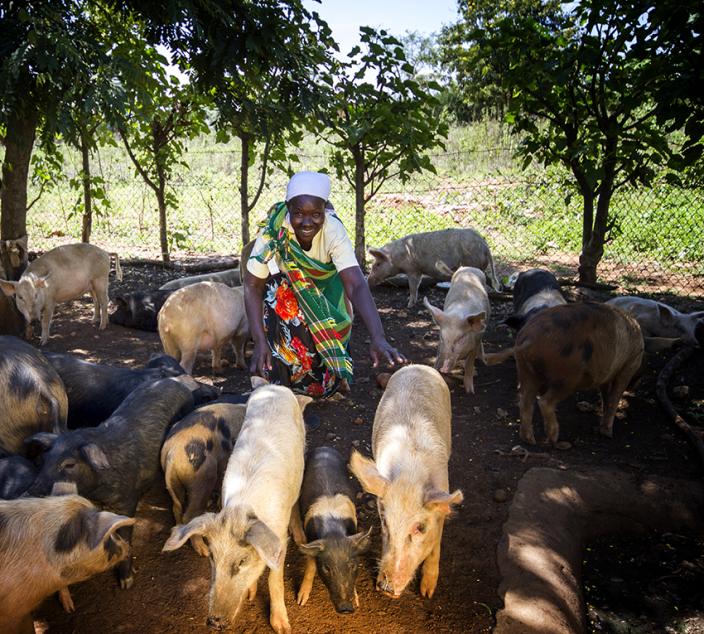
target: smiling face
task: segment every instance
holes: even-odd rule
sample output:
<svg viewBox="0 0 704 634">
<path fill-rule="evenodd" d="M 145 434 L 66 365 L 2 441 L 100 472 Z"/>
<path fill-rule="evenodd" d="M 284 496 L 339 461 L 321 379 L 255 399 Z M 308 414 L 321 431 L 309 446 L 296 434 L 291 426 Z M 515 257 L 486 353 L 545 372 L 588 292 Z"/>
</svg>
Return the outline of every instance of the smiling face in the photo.
<svg viewBox="0 0 704 634">
<path fill-rule="evenodd" d="M 321 198 L 305 195 L 301 195 L 293 198 L 287 203 L 290 218 L 290 222 L 295 234 L 297 240 L 304 249 L 310 248 L 313 239 L 323 226 L 325 219 L 325 201 Z"/>
</svg>

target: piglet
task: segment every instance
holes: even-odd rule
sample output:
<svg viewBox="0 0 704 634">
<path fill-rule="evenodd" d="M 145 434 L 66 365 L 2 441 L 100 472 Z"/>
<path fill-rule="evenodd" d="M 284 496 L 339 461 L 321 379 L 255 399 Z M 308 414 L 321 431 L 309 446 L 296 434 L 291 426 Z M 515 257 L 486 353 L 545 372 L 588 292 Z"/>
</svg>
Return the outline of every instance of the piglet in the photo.
<svg viewBox="0 0 704 634">
<path fill-rule="evenodd" d="M 415 575 L 417 567 L 422 564 L 420 591 L 423 596 L 433 597 L 439 576 L 440 547 L 444 523 L 454 506 L 462 502 L 463 496 L 460 490 L 449 493 L 448 461 L 451 453 L 451 407 L 449 390 L 441 375 L 434 369 L 420 365 L 409 365 L 393 374 L 377 408 L 372 431 L 373 461 L 353 449 L 349 467 L 366 491 L 376 496 L 382 529 L 382 551 L 376 588 L 397 599 Z"/>
<path fill-rule="evenodd" d="M 68 596 L 67 585 L 83 581 L 114 566 L 127 557 L 130 548 L 120 535 L 120 530 L 133 527 L 134 519 L 97 509 L 86 499 L 77 495 L 58 495 L 44 498 L 23 498 L 11 501 L 0 501 L 0 622 L 4 633 L 34 632 L 31 613 L 46 598 L 55 592 L 61 592 L 63 601 Z"/>
<path fill-rule="evenodd" d="M 109 314 L 109 322 L 125 327 L 153 332 L 157 332 L 157 319 L 158 313 L 168 297 L 172 294 L 173 290 L 157 290 L 138 291 L 118 295 L 114 300 L 115 310 Z"/>
<path fill-rule="evenodd" d="M 29 453 L 42 452 L 42 467 L 28 494 L 35 496 L 49 495 L 55 482 L 75 482 L 79 494 L 91 500 L 104 509 L 133 517 L 140 499 L 160 474 L 159 454 L 166 430 L 173 421 L 181 418 L 193 409 L 192 390 L 198 387 L 190 376 L 185 375 L 141 385 L 131 393 L 112 415 L 99 426 L 73 430 L 60 435 L 44 433 L 35 435 L 27 441 Z M 130 588 L 134 580 L 131 557 L 119 564 L 118 573 L 121 588 Z M 129 544 L 132 531 L 131 526 L 121 532 Z"/>
<path fill-rule="evenodd" d="M 464 362 L 464 385 L 466 393 L 474 393 L 473 377 L 475 372 L 474 365 L 476 357 L 483 358 L 482 336 L 490 315 L 490 304 L 485 286 L 486 280 L 484 273 L 477 268 L 469 267 L 460 267 L 452 276 L 450 288 L 445 299 L 443 311 L 432 305 L 426 297 L 423 302 L 432 315 L 434 321 L 440 330 L 440 342 L 435 367 L 445 374 L 450 373 L 459 362 Z"/>
<path fill-rule="evenodd" d="M 516 330 L 520 330 L 526 323 L 541 311 L 553 306 L 562 305 L 566 303 L 561 291 L 559 283 L 552 272 L 541 269 L 532 269 L 519 273 L 513 288 L 513 313 L 506 318 L 502 323 Z"/>
<path fill-rule="evenodd" d="M 187 524 L 174 527 L 162 550 L 169 551 L 179 548 L 190 538 L 199 535 L 207 539 L 211 555 L 211 582 L 207 623 L 212 629 L 237 628 L 236 619 L 245 597 L 254 598 L 258 580 L 266 568 L 270 569 L 268 581 L 270 597 L 270 624 L 278 634 L 291 632 L 284 600 L 283 569 L 287 545 L 287 530 L 299 495 L 304 469 L 305 430 L 302 413 L 305 405 L 313 399 L 302 395 L 295 396 L 291 390 L 283 386 L 262 385 L 263 379 L 252 377 L 254 390 L 249 398 L 244 422 L 229 460 L 223 480 L 222 493 L 222 510 L 218 513 L 206 513 L 193 519 Z"/>
<path fill-rule="evenodd" d="M 331 447 L 319 447 L 312 451 L 307 460 L 299 503 L 307 543 L 298 546 L 307 559 L 304 577 L 297 598 L 299 605 L 305 605 L 309 597 L 317 567 L 337 612 L 342 613 L 354 613 L 354 604 L 359 605 L 355 586 L 360 564 L 360 555 L 368 548 L 371 529 L 366 532 L 357 532 L 357 522 L 353 488 L 350 483 L 345 460 L 337 450 Z"/>
<path fill-rule="evenodd" d="M 244 404 L 212 403 L 198 408 L 171 427 L 161 451 L 161 463 L 165 476 L 166 487 L 172 499 L 173 514 L 177 524 L 185 524 L 206 511 L 208 500 L 221 479 L 244 419 L 246 408 Z M 208 557 L 209 551 L 201 536 L 191 537 L 191 544 L 198 554 Z"/>
</svg>

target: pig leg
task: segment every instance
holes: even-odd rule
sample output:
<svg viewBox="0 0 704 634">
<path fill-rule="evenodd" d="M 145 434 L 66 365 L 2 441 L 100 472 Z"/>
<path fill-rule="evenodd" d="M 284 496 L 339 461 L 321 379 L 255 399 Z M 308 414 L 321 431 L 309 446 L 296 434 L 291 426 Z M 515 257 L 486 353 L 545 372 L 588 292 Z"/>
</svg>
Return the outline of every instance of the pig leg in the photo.
<svg viewBox="0 0 704 634">
<path fill-rule="evenodd" d="M 109 303 L 108 292 L 108 279 L 106 277 L 93 280 L 91 286 L 93 296 L 95 304 L 94 310 L 100 313 L 100 322 L 99 329 L 102 330 L 106 329 L 108 324 L 108 307 Z"/>
<path fill-rule="evenodd" d="M 296 545 L 300 545 L 306 543 L 306 539 L 300 515 L 298 503 L 297 501 L 292 508 L 290 517 L 289 528 Z"/>
<path fill-rule="evenodd" d="M 204 471 L 201 478 L 196 479 L 188 489 L 188 502 L 183 517 L 183 524 L 187 524 L 192 519 L 202 514 L 206 511 L 209 498 L 217 482 L 217 464 L 208 465 L 208 469 Z M 201 556 L 206 557 L 209 555 L 209 549 L 201 535 L 191 537 L 190 542 L 195 551 Z"/>
<path fill-rule="evenodd" d="M 283 579 L 285 564 L 284 566 L 286 551 L 286 539 L 284 536 L 283 543 L 282 565 L 276 570 L 270 570 L 268 579 L 268 583 L 270 598 L 270 623 L 272 627 L 277 634 L 290 634 L 291 630 L 284 600 L 284 579 Z"/>
<path fill-rule="evenodd" d="M 519 389 L 519 405 L 521 422 L 519 435 L 521 440 L 529 444 L 535 444 L 535 440 L 532 421 L 533 417 L 534 405 L 537 393 L 534 387 L 528 385 L 524 382 Z"/>
<path fill-rule="evenodd" d="M 182 355 L 181 357 L 180 364 L 184 369 L 187 374 L 192 374 L 193 368 L 195 364 L 198 349 L 196 346 L 195 348 L 191 347 L 186 349 L 182 351 Z"/>
<path fill-rule="evenodd" d="M 213 373 L 218 373 L 222 372 L 223 368 L 222 363 L 222 343 L 216 342 L 212 350 L 212 369 Z"/>
<path fill-rule="evenodd" d="M 556 415 L 555 409 L 559 400 L 549 391 L 538 399 L 538 404 L 542 415 L 546 434 L 548 442 L 553 444 L 558 441 L 559 433 L 559 424 Z"/>
<path fill-rule="evenodd" d="M 75 611 L 75 606 L 68 586 L 67 586 L 58 591 L 58 596 L 59 600 L 63 608 L 67 613 L 71 613 Z"/>
<path fill-rule="evenodd" d="M 466 393 L 474 394 L 474 385 L 473 380 L 475 371 L 474 366 L 476 355 L 476 350 L 472 350 L 468 355 L 465 361 L 463 382 Z"/>
<path fill-rule="evenodd" d="M 421 595 L 428 598 L 432 597 L 436 588 L 439 574 L 440 551 L 444 520 L 439 523 L 438 533 L 436 541 L 430 553 L 423 563 L 421 581 L 420 587 Z"/>
<path fill-rule="evenodd" d="M 633 375 L 640 365 L 623 369 L 608 386 L 602 386 L 602 390 L 603 411 L 600 426 L 600 433 L 610 438 L 613 438 L 613 423 L 618 404 Z"/>
<path fill-rule="evenodd" d="M 92 320 L 91 318 L 91 323 L 95 324 L 99 322 L 100 316 L 99 305 L 97 296 L 94 290 L 91 288 L 90 292 L 93 302 L 93 306 L 94 310 Z"/>
<path fill-rule="evenodd" d="M 122 527 L 116 531 L 129 545 L 129 551 L 127 557 L 117 565 L 117 574 L 121 589 L 127 589 L 131 588 L 134 582 L 134 571 L 131 550 L 131 542 L 133 530 L 133 526 L 131 524 L 130 526 Z M 131 515 L 134 516 L 134 511 Z"/>
<path fill-rule="evenodd" d="M 50 327 L 55 306 L 54 300 L 48 298 L 41 315 L 41 334 L 40 345 L 45 345 L 47 342 L 50 335 Z"/>
<path fill-rule="evenodd" d="M 301 607 L 307 603 L 313 584 L 316 572 L 316 561 L 314 557 L 306 556 L 306 565 L 304 575 L 297 597 L 297 602 Z"/>
<path fill-rule="evenodd" d="M 248 601 L 252 601 L 256 598 L 257 590 L 258 580 L 254 582 L 253 583 L 248 590 Z"/>
<path fill-rule="evenodd" d="M 232 349 L 235 356 L 236 366 L 241 369 L 247 369 L 245 358 L 245 348 L 247 340 L 247 337 L 233 337 L 231 345 Z"/>
<path fill-rule="evenodd" d="M 421 279 L 421 273 L 407 273 L 408 280 L 409 284 L 409 301 L 407 307 L 409 308 L 413 307 L 418 300 L 418 290 Z"/>
</svg>

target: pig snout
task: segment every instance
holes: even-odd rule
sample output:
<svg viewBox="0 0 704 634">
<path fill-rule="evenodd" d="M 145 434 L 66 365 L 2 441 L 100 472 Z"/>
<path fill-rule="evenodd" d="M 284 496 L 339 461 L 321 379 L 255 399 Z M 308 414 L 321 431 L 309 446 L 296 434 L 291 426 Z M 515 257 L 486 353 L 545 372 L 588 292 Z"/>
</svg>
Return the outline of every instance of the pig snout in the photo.
<svg viewBox="0 0 704 634">
<path fill-rule="evenodd" d="M 396 592 L 394 586 L 385 574 L 381 574 L 377 580 L 377 589 L 387 595 L 393 598 L 400 598 L 400 592 Z"/>
<path fill-rule="evenodd" d="M 351 601 L 338 602 L 340 603 L 335 604 L 335 608 L 338 613 L 343 614 L 350 614 L 354 612 L 354 607 Z"/>
<path fill-rule="evenodd" d="M 206 620 L 206 623 L 209 628 L 220 631 L 226 629 L 229 623 L 227 618 L 220 616 L 213 615 L 209 615 Z"/>
</svg>

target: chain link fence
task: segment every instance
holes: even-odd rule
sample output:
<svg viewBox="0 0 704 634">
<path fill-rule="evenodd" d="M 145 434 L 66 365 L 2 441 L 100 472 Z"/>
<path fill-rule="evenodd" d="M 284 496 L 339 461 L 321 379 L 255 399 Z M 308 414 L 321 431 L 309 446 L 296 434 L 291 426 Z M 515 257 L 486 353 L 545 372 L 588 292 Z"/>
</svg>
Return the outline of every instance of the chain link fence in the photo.
<svg viewBox="0 0 704 634">
<path fill-rule="evenodd" d="M 367 205 L 366 245 L 379 246 L 410 233 L 454 227 L 473 227 L 487 239 L 495 258 L 500 276 L 533 266 L 547 267 L 563 277 L 575 277 L 581 243 L 582 212 L 581 199 L 564 186 L 561 175 L 548 170 L 518 171 L 509 147 L 483 150 L 446 152 L 432 157 L 438 173 L 417 175 L 406 183 L 391 179 Z M 670 293 L 696 298 L 704 298 L 704 190 L 676 188 L 662 181 L 649 188 L 627 188 L 616 193 L 611 208 L 616 221 L 598 271 L 600 279 L 627 292 Z M 239 154 L 229 149 L 204 148 L 187 152 L 188 169 L 180 169 L 169 184 L 179 203 L 167 213 L 172 257 L 199 254 L 236 254 L 241 250 L 239 174 Z M 126 257 L 159 257 L 159 230 L 155 194 L 138 178 L 126 157 L 115 149 L 98 157 L 95 167 L 102 178 L 106 204 L 99 202 L 93 222 L 92 242 Z M 70 188 L 67 177 L 40 198 L 28 214 L 29 249 L 42 250 L 81 238 L 81 192 Z M 271 205 L 283 197 L 287 180 L 285 172 L 275 172 L 268 180 L 251 218 L 253 229 Z M 333 180 L 332 199 L 337 212 L 354 239 L 354 193 L 347 182 Z M 299 154 L 295 169 L 325 170 L 329 166 L 326 154 Z M 67 165 L 67 176 L 76 175 L 77 165 Z M 253 177 L 250 190 L 257 189 Z"/>
</svg>

